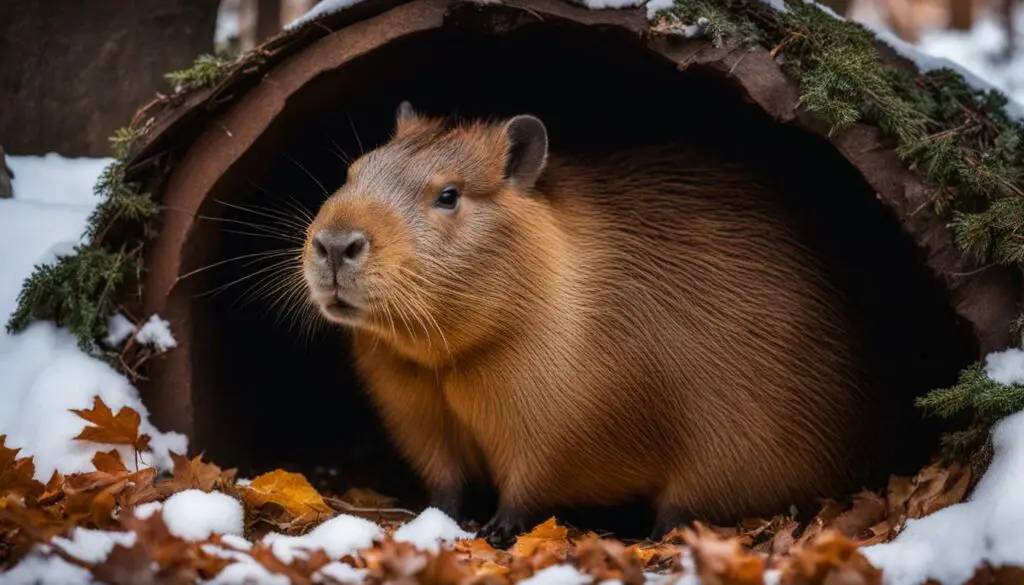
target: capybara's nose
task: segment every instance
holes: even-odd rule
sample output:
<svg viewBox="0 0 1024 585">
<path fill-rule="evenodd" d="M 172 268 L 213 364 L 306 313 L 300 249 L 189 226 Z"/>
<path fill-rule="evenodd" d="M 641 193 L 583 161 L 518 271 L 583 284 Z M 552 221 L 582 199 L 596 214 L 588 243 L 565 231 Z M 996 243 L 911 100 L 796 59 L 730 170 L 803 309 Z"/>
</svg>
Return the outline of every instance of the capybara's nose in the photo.
<svg viewBox="0 0 1024 585">
<path fill-rule="evenodd" d="M 356 268 L 363 263 L 369 251 L 369 241 L 365 232 L 356 229 L 342 230 L 321 229 L 313 236 L 313 246 L 318 256 L 322 259 L 328 261 L 335 270 L 343 270 Z"/>
</svg>

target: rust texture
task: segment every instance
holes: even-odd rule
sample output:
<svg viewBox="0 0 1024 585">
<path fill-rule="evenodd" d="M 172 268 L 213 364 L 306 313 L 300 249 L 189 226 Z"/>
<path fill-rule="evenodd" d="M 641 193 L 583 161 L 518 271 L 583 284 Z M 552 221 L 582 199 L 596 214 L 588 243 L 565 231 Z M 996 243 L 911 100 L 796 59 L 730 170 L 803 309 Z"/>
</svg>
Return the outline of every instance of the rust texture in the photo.
<svg viewBox="0 0 1024 585">
<path fill-rule="evenodd" d="M 929 204 L 929 189 L 919 176 L 906 168 L 877 128 L 859 123 L 830 137 L 822 122 L 798 107 L 799 92 L 795 82 L 785 75 L 766 50 L 716 48 L 706 41 L 671 39 L 650 33 L 644 9 L 589 10 L 561 0 L 533 0 L 472 2 L 464 0 L 370 0 L 274 37 L 242 59 L 233 72 L 216 86 L 152 103 L 137 118 L 153 118 L 152 128 L 129 160 L 129 173 L 147 179 L 164 205 L 185 213 L 165 213 L 160 235 L 147 255 L 148 269 L 144 292 L 146 310 L 164 315 L 173 323 L 182 346 L 155 367 L 146 396 L 159 424 L 194 435 L 192 381 L 194 316 L 190 314 L 190 289 L 179 277 L 185 269 L 182 256 L 190 246 L 203 246 L 192 218 L 220 180 L 284 110 L 288 98 L 322 72 L 338 68 L 389 43 L 414 34 L 449 26 L 469 24 L 499 34 L 524 24 L 570 20 L 582 25 L 609 28 L 644 39 L 647 49 L 675 63 L 680 70 L 699 64 L 729 79 L 742 95 L 780 122 L 826 137 L 865 178 L 922 250 L 922 258 L 949 291 L 957 313 L 970 323 L 982 353 L 1006 347 L 1011 342 L 1010 323 L 1017 315 L 1020 284 L 1014 272 L 996 268 L 981 270 L 957 249 L 945 220 L 933 212 Z M 174 165 L 164 184 L 154 186 L 152 167 Z"/>
</svg>

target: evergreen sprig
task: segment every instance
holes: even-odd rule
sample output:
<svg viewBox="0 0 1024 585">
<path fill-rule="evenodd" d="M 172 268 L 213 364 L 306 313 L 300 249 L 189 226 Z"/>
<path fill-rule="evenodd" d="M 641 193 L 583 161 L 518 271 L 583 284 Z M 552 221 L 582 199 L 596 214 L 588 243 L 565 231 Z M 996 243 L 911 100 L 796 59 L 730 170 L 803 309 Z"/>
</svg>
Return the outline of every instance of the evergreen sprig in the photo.
<svg viewBox="0 0 1024 585">
<path fill-rule="evenodd" d="M 215 84 L 225 77 L 236 60 L 234 56 L 226 52 L 220 52 L 212 54 L 205 54 L 198 56 L 190 67 L 165 74 L 165 78 L 176 91 L 181 91 L 211 86 Z"/>
<path fill-rule="evenodd" d="M 1024 384 L 1004 385 L 989 378 L 981 364 L 976 363 L 961 372 L 958 382 L 955 386 L 935 390 L 923 397 L 917 398 L 917 405 L 931 415 L 948 418 L 964 412 L 974 412 L 981 416 L 999 418 L 1024 409 Z"/>
<path fill-rule="evenodd" d="M 138 278 L 140 267 L 134 255 L 124 252 L 109 252 L 103 249 L 87 245 L 78 245 L 72 255 L 60 257 L 54 264 L 37 265 L 32 274 L 26 281 L 18 297 L 18 305 L 7 326 L 7 332 L 22 331 L 33 320 L 50 320 L 69 329 L 76 336 L 82 350 L 91 351 L 95 349 L 95 340 L 106 333 L 106 318 L 115 310 L 114 299 L 121 285 L 130 277 Z"/>
</svg>

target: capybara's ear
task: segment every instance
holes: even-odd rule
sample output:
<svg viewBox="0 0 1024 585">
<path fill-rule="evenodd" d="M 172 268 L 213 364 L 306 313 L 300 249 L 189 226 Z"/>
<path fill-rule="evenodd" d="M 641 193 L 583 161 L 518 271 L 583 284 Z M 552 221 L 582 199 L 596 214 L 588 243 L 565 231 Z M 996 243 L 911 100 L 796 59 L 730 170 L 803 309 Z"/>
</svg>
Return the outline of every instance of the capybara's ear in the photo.
<svg viewBox="0 0 1024 585">
<path fill-rule="evenodd" d="M 395 116 L 396 120 L 395 125 L 395 131 L 396 135 L 401 134 L 403 130 L 415 124 L 419 119 L 419 114 L 413 108 L 409 101 L 403 100 L 397 107 Z"/>
<path fill-rule="evenodd" d="M 503 129 L 507 139 L 505 177 L 512 184 L 523 189 L 531 189 L 546 166 L 548 150 L 548 139 L 546 127 L 539 118 L 529 115 L 519 115 L 508 121 Z"/>
</svg>

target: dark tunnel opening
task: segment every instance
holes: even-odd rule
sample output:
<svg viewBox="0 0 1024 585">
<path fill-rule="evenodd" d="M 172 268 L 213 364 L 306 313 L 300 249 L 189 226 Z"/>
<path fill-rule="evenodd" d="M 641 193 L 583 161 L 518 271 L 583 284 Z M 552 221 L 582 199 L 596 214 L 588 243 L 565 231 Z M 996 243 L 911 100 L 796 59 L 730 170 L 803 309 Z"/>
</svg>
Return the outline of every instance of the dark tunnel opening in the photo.
<svg viewBox="0 0 1024 585">
<path fill-rule="evenodd" d="M 914 393 L 955 383 L 958 371 L 978 357 L 967 326 L 954 314 L 944 289 L 927 271 L 922 254 L 856 169 L 822 138 L 777 122 L 743 99 L 739 89 L 716 73 L 695 67 L 682 72 L 631 37 L 566 25 L 538 24 L 500 36 L 452 27 L 393 43 L 318 78 L 291 97 L 284 113 L 218 184 L 200 213 L 225 221 L 202 222 L 204 251 L 191 254 L 195 264 L 282 249 L 292 244 L 246 223 L 267 224 L 300 236 L 298 205 L 310 214 L 345 180 L 345 160 L 388 140 L 397 104 L 404 99 L 428 114 L 497 117 L 532 112 L 547 123 L 553 151 L 568 153 L 611 150 L 678 140 L 717 150 L 778 179 L 792 195 L 790 203 L 806 221 L 807 240 L 823 252 L 856 305 L 872 341 L 871 359 L 912 411 Z M 330 492 L 364 486 L 398 498 L 408 508 L 424 504 L 423 487 L 392 446 L 350 366 L 343 332 L 324 327 L 310 337 L 291 314 L 271 304 L 278 289 L 255 290 L 277 256 L 268 261 L 249 256 L 206 272 L 199 290 L 219 292 L 194 298 L 193 316 L 193 394 L 196 398 L 197 447 L 222 464 L 237 466 L 244 477 L 281 466 L 315 475 Z M 565 518 L 578 525 L 644 536 L 652 515 L 641 505 L 628 510 L 570 512 Z M 486 493 L 469 513 L 485 521 L 494 493 Z M 934 452 L 938 432 L 925 437 Z M 268 215 L 291 217 L 275 224 Z"/>
</svg>

